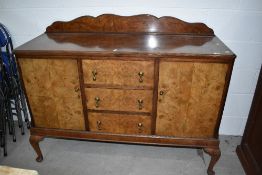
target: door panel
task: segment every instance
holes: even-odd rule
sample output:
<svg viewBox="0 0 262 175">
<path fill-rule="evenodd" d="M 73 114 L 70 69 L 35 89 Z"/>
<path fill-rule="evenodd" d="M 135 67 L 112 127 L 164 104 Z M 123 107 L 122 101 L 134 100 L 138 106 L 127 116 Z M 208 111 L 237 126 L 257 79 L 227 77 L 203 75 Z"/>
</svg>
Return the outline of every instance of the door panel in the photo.
<svg viewBox="0 0 262 175">
<path fill-rule="evenodd" d="M 174 62 L 160 62 L 159 79 L 159 91 L 157 111 L 156 132 L 157 135 L 162 135 L 182 137 L 213 137 L 220 107 L 228 66 L 227 64 L 213 63 Z"/>
<path fill-rule="evenodd" d="M 35 127 L 55 128 L 68 129 L 81 130 L 85 130 L 84 120 L 80 89 L 77 62 L 76 60 L 64 59 L 20 59 L 19 62 L 26 91 L 33 116 Z"/>
</svg>

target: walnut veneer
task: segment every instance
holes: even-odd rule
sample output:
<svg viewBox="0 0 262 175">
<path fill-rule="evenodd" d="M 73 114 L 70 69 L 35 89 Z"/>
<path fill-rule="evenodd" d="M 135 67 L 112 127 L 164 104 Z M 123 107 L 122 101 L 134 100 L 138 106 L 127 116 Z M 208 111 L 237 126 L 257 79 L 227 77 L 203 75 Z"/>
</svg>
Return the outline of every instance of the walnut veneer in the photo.
<svg viewBox="0 0 262 175">
<path fill-rule="evenodd" d="M 182 137 L 190 137 L 209 138 L 213 136 L 215 132 L 215 129 L 224 87 L 226 74 L 228 69 L 228 64 L 218 63 L 214 63 L 174 62 L 176 63 L 166 62 L 160 62 L 159 75 L 159 81 L 158 88 L 159 94 L 157 109 L 156 132 L 157 135 L 162 135 Z"/>
<path fill-rule="evenodd" d="M 134 143 L 173 146 L 181 146 L 202 148 L 212 157 L 207 172 L 215 175 L 213 168 L 220 156 L 218 132 L 235 56 L 214 34 L 213 30 L 201 23 L 188 23 L 172 17 L 163 17 L 159 18 L 149 15 L 140 15 L 127 17 L 114 15 L 102 15 L 97 17 L 84 16 L 68 22 L 56 22 L 47 28 L 45 33 L 23 45 L 15 50 L 18 60 L 29 105 L 29 109 L 32 116 L 32 124 L 30 141 L 38 156 L 36 161 L 42 161 L 43 157 L 38 142 L 45 137 L 54 137 L 93 140 L 100 141 Z"/>
<path fill-rule="evenodd" d="M 77 67 L 77 61 L 72 59 L 63 60 L 51 59 L 23 59 L 20 63 L 22 70 L 24 83 L 33 116 L 34 121 L 34 125 L 38 127 L 51 128 L 57 128 L 81 130 L 85 130 L 83 110 L 79 89 L 80 89 L 78 72 Z"/>
<path fill-rule="evenodd" d="M 85 84 L 106 85 L 130 86 L 137 86 L 141 87 L 142 86 L 153 87 L 154 81 L 154 62 L 152 61 L 133 61 L 111 60 L 83 60 L 82 65 L 83 63 L 84 82 Z M 93 71 L 97 71 L 96 79 L 95 81 L 93 80 L 94 76 L 92 75 Z M 144 75 L 140 78 L 138 75 L 139 71 L 143 71 Z"/>
</svg>

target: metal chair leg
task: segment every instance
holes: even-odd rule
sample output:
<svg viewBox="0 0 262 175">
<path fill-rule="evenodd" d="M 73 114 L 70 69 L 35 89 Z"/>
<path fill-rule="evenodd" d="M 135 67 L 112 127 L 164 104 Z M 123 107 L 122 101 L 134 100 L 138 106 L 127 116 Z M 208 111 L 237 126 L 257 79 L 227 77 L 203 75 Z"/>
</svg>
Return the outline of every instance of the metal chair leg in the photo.
<svg viewBox="0 0 262 175">
<path fill-rule="evenodd" d="M 13 142 L 16 142 L 16 136 L 15 127 L 13 115 L 12 113 L 11 100 L 8 100 L 8 104 L 7 108 L 8 112 L 8 117 L 9 119 L 11 132 L 13 136 Z"/>
<path fill-rule="evenodd" d="M 22 107 L 22 109 L 24 116 L 25 121 L 27 125 L 27 127 L 29 130 L 31 126 L 30 123 L 28 115 L 28 112 L 26 103 L 26 99 L 23 90 L 22 92 L 22 88 L 20 91 L 20 95 Z"/>
<path fill-rule="evenodd" d="M 18 97 L 18 95 L 16 95 L 15 102 L 15 107 L 18 121 L 18 125 L 20 129 L 21 127 L 21 134 L 24 135 L 24 129 L 22 117 L 21 112 L 20 101 Z"/>
</svg>

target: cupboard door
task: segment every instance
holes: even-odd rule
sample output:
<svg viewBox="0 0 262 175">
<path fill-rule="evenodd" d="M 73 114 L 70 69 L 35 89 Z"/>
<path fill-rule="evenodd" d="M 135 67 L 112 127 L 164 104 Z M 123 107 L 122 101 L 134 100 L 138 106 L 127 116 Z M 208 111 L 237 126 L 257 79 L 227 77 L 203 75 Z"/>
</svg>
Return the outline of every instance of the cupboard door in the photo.
<svg viewBox="0 0 262 175">
<path fill-rule="evenodd" d="M 25 87 L 33 117 L 35 127 L 54 128 L 68 129 L 81 130 L 85 130 L 83 111 L 81 97 L 78 71 L 77 64 L 77 60 L 63 59 L 20 59 L 19 62 Z"/>
<path fill-rule="evenodd" d="M 228 66 L 227 64 L 217 63 L 205 63 L 183 62 L 166 62 L 160 62 L 159 75 L 157 116 L 156 127 L 156 134 L 160 135 L 182 137 L 198 137 L 205 138 L 214 137 L 216 124 L 218 122 L 218 118 L 224 87 Z"/>
</svg>

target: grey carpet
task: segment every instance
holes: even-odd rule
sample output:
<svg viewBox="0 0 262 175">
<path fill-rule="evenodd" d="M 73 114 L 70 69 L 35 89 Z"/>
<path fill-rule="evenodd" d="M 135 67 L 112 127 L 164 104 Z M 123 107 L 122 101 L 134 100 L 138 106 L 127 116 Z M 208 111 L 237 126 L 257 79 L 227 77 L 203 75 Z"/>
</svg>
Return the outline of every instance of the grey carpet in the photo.
<svg viewBox="0 0 262 175">
<path fill-rule="evenodd" d="M 29 135 L 28 130 L 24 136 L 17 134 L 17 142 L 13 143 L 11 137 L 8 137 L 8 156 L 3 158 L 3 150 L 0 151 L 0 164 L 21 168 L 37 170 L 41 175 L 205 175 L 210 158 L 207 154 L 203 153 L 203 158 L 198 154 L 196 149 L 149 146 L 124 144 L 108 143 L 81 141 L 57 139 L 46 138 L 40 144 L 43 154 L 45 160 L 41 163 L 37 163 L 35 160 L 35 154 L 28 141 Z M 215 169 L 217 175 L 243 175 L 245 174 L 235 152 L 235 148 L 239 143 L 242 137 L 224 136 L 220 136 L 221 142 L 220 146 L 222 151 L 222 155 L 218 163 L 216 164 Z"/>
</svg>

